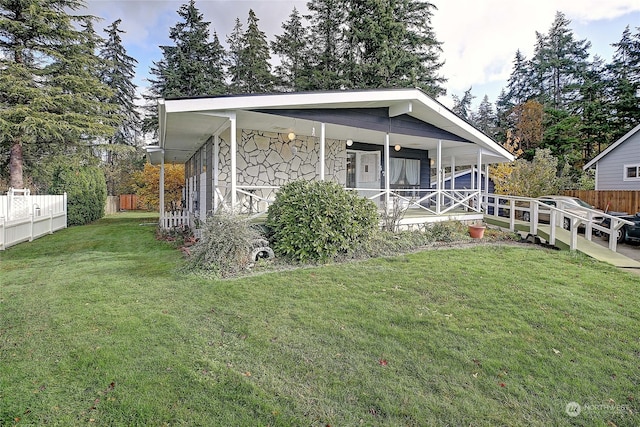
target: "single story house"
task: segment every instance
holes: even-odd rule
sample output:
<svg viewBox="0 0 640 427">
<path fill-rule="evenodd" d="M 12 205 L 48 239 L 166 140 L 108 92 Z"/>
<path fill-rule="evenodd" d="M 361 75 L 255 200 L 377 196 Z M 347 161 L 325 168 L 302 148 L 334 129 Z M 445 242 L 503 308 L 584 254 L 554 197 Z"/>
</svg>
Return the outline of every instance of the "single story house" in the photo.
<svg viewBox="0 0 640 427">
<path fill-rule="evenodd" d="M 613 143 L 583 167 L 585 171 L 593 167 L 595 168 L 595 190 L 640 190 L 640 125 L 638 125 L 622 137 Z"/>
<path fill-rule="evenodd" d="M 473 205 L 476 213 L 480 213 L 481 190 L 479 185 L 456 192 L 445 189 L 445 170 L 464 165 L 473 165 L 480 170 L 490 164 L 514 160 L 513 156 L 500 145 L 419 89 L 376 89 L 345 91 L 225 96 L 159 100 L 159 144 L 147 147 L 148 157 L 152 164 L 183 163 L 186 167 L 185 203 L 190 214 L 200 218 L 221 207 L 253 214 L 265 212 L 280 186 L 295 180 L 330 180 L 352 189 L 374 201 L 382 210 L 398 198 L 434 218 L 449 219 L 455 210 Z"/>
</svg>

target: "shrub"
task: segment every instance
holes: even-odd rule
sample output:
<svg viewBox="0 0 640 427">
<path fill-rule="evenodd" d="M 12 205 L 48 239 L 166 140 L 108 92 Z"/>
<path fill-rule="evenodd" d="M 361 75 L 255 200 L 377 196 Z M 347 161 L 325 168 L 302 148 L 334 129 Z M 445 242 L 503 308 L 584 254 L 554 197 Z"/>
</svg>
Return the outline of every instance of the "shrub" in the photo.
<svg viewBox="0 0 640 427">
<path fill-rule="evenodd" d="M 218 212 L 207 218 L 202 227 L 202 237 L 190 248 L 190 255 L 186 264 L 186 269 L 190 271 L 201 271 L 210 272 L 221 277 L 230 276 L 249 267 L 254 261 L 250 256 L 256 242 L 262 237 L 258 230 L 252 226 L 247 220 L 236 215 Z"/>
<path fill-rule="evenodd" d="M 378 226 L 378 215 L 374 203 L 357 195 L 357 193 L 346 190 L 336 183 L 296 181 L 283 186 L 277 194 L 275 202 L 271 205 L 268 212 L 267 225 L 271 231 L 272 245 L 276 253 L 293 260 L 302 262 L 311 261 L 325 261 L 341 253 L 348 253 L 369 240 Z"/>
<path fill-rule="evenodd" d="M 68 225 L 82 225 L 90 223 L 103 217 L 107 194 L 106 184 L 104 174 L 100 168 L 96 166 L 60 165 L 55 168 L 52 176 L 52 180 L 49 190 L 49 194 L 58 194 L 67 193 L 67 211 Z"/>
</svg>

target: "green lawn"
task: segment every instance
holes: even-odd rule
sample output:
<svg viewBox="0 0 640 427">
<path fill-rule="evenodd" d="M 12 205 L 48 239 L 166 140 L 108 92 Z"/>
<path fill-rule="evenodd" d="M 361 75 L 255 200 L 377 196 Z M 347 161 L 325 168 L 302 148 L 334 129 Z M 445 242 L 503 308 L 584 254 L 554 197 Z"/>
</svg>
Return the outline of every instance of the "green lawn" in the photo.
<svg viewBox="0 0 640 427">
<path fill-rule="evenodd" d="M 180 273 L 181 254 L 167 243 L 154 240 L 154 226 L 139 225 L 154 219 L 123 215 L 103 219 L 94 225 L 70 228 L 0 253 L 0 425 L 82 425 L 315 426 L 390 425 L 395 426 L 576 425 L 631 426 L 640 425 L 640 281 L 637 277 L 579 255 L 530 247 L 498 246 L 428 251 L 390 258 L 294 270 L 225 281 L 209 281 Z M 581 412 L 573 418 L 564 411 L 570 401 L 581 404 Z"/>
</svg>

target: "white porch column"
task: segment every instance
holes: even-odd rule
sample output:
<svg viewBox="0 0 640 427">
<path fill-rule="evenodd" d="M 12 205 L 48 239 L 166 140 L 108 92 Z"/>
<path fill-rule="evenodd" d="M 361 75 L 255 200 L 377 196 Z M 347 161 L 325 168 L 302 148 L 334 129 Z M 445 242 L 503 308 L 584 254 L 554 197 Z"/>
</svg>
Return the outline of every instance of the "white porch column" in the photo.
<svg viewBox="0 0 640 427">
<path fill-rule="evenodd" d="M 214 212 L 217 211 L 220 202 L 219 197 L 219 147 L 220 139 L 218 134 L 214 135 L 213 160 L 213 197 L 214 201 L 213 208 Z"/>
<path fill-rule="evenodd" d="M 161 227 L 164 228 L 165 201 L 165 173 L 164 156 L 163 152 L 163 157 L 160 165 L 159 194 L 159 210 Z"/>
<path fill-rule="evenodd" d="M 441 163 L 442 165 L 442 140 L 438 140 L 437 146 L 436 165 L 437 170 L 436 187 L 437 191 L 436 202 L 436 214 L 440 214 L 441 210 L 442 196 L 442 171 L 441 173 L 442 168 Z"/>
<path fill-rule="evenodd" d="M 230 121 L 230 153 L 231 163 L 230 167 L 231 177 L 231 210 L 235 212 L 237 201 L 237 158 L 237 140 L 236 117 L 234 113 L 229 119 Z"/>
<path fill-rule="evenodd" d="M 484 164 L 484 191 L 485 197 L 488 193 L 489 195 L 489 164 L 488 162 L 485 166 Z M 489 199 L 487 196 L 487 201 L 488 203 Z"/>
<path fill-rule="evenodd" d="M 387 132 L 385 136 L 384 151 L 384 166 L 385 164 L 384 173 L 385 197 L 385 208 L 388 213 L 391 208 L 390 205 L 390 178 L 389 174 L 390 164 L 390 136 Z"/>
<path fill-rule="evenodd" d="M 471 177 L 470 175 L 471 185 L 470 183 L 471 190 L 476 190 L 476 170 L 475 165 L 472 164 L 471 167 L 470 171 Z"/>
<path fill-rule="evenodd" d="M 325 130 L 326 124 L 321 122 L 320 148 L 320 181 L 324 181 L 325 179 L 325 143 L 326 145 L 325 137 L 326 139 L 325 132 L 326 128 Z"/>
<path fill-rule="evenodd" d="M 481 177 L 482 169 L 482 150 L 478 148 L 477 159 L 477 201 L 478 205 L 477 207 L 478 211 L 481 211 L 482 199 L 482 175 Z"/>
<path fill-rule="evenodd" d="M 455 190 L 455 156 L 451 156 L 451 176 L 450 180 L 451 184 L 450 186 L 452 191 Z"/>
</svg>

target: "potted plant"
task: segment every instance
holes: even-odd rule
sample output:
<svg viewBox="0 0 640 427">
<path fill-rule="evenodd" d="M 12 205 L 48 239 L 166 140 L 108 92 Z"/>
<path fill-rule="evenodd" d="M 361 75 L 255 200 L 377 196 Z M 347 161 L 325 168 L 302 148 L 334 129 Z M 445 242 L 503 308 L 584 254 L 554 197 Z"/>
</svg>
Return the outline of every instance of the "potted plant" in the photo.
<svg viewBox="0 0 640 427">
<path fill-rule="evenodd" d="M 479 239 L 483 237 L 486 226 L 487 225 L 482 222 L 477 222 L 469 225 L 469 233 L 470 237 L 475 239 Z"/>
</svg>

